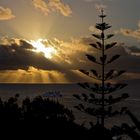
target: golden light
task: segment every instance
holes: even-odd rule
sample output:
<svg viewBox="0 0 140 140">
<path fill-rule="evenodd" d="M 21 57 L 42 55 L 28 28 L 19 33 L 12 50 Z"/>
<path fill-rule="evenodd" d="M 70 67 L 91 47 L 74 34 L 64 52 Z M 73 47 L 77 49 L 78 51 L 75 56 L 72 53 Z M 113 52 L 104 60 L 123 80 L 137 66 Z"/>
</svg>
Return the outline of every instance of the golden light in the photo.
<svg viewBox="0 0 140 140">
<path fill-rule="evenodd" d="M 0 83 L 65 83 L 69 82 L 69 81 L 64 73 L 54 70 L 46 70 L 38 69 L 32 66 L 31 66 L 27 69 L 29 70 L 24 70 L 20 69 L 16 70 L 10 70 L 2 72 L 0 72 Z"/>
<path fill-rule="evenodd" d="M 43 39 L 39 39 L 36 41 L 32 40 L 31 39 L 30 44 L 36 49 L 32 51 L 39 52 L 41 52 L 45 54 L 43 55 L 47 58 L 52 59 L 53 55 L 55 55 L 57 52 L 55 48 L 53 46 L 49 45 L 45 46 L 43 42 Z"/>
</svg>

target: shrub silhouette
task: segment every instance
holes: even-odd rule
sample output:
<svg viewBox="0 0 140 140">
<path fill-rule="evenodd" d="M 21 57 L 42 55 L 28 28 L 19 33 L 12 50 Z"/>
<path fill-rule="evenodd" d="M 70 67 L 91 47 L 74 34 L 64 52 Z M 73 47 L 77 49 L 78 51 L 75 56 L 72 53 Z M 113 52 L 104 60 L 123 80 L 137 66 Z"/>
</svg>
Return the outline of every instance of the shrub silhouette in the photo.
<svg viewBox="0 0 140 140">
<path fill-rule="evenodd" d="M 126 113 L 130 118 L 135 125 L 136 126 L 129 126 L 128 124 L 124 124 L 123 127 L 123 129 L 124 133 L 131 137 L 133 140 L 139 140 L 140 138 L 140 122 L 133 113 L 129 110 L 127 110 Z"/>
<path fill-rule="evenodd" d="M 74 121 L 74 116 L 71 110 L 68 109 L 63 106 L 65 105 L 60 104 L 60 103 L 53 100 L 51 100 L 48 98 L 43 98 L 40 96 L 35 97 L 31 102 L 31 99 L 27 97 L 27 98 L 24 99 L 21 106 L 18 105 L 18 99 L 15 95 L 15 97 L 11 97 L 6 101 L 2 101 L 0 98 L 0 110 L 1 114 L 0 116 L 0 120 L 41 120 L 60 119 L 70 121 Z"/>
<path fill-rule="evenodd" d="M 8 100 L 4 101 L 0 98 L 0 121 L 2 130 L 1 133 L 6 132 L 6 133 L 13 132 L 13 135 L 18 132 L 22 136 L 26 136 L 28 139 L 28 135 L 35 136 L 37 135 L 47 137 L 55 138 L 57 135 L 57 138 L 66 138 L 64 134 L 64 133 L 70 138 L 72 138 L 77 137 L 85 139 L 88 133 L 87 129 L 82 126 L 75 123 L 74 120 L 75 119 L 72 111 L 68 109 L 57 101 L 48 98 L 44 98 L 40 96 L 38 96 L 32 99 L 28 98 L 28 97 L 24 99 L 23 100 L 20 106 L 18 103 L 19 101 L 17 96 L 13 97 L 10 97 Z"/>
<path fill-rule="evenodd" d="M 125 87 L 127 84 L 122 83 L 118 83 L 114 84 L 110 81 L 114 78 L 121 76 L 124 72 L 125 74 L 125 70 L 120 70 L 110 69 L 108 72 L 105 67 L 112 63 L 120 57 L 119 53 L 111 57 L 107 55 L 107 51 L 116 46 L 117 42 L 113 42 L 109 43 L 106 41 L 108 40 L 114 36 L 113 34 L 105 34 L 105 31 L 112 27 L 104 21 L 105 16 L 103 8 L 99 17 L 100 19 L 101 17 L 101 23 L 97 23 L 95 27 L 102 33 L 98 34 L 92 34 L 93 37 L 97 39 L 96 43 L 92 43 L 88 45 L 94 48 L 98 51 L 100 55 L 99 59 L 96 57 L 90 54 L 86 54 L 87 59 L 93 63 L 99 66 L 101 70 L 101 73 L 92 68 L 93 69 L 88 70 L 80 69 L 79 71 L 84 74 L 91 78 L 95 79 L 99 81 L 98 83 L 87 83 L 89 82 L 83 83 L 78 83 L 81 87 L 89 91 L 91 93 L 89 94 L 84 94 L 86 93 L 80 94 L 74 94 L 73 96 L 79 100 L 80 104 L 74 107 L 81 111 L 96 117 L 97 119 L 97 124 L 102 126 L 103 129 L 105 126 L 104 122 L 106 118 L 112 117 L 123 113 L 127 108 L 123 107 L 119 110 L 117 110 L 113 111 L 113 105 L 129 97 L 127 93 L 124 93 L 120 95 L 122 96 L 115 97 L 112 93 Z M 91 126 L 93 126 L 92 122 L 90 122 Z"/>
<path fill-rule="evenodd" d="M 116 126 L 115 124 L 111 131 L 111 134 L 116 137 L 117 140 L 119 139 L 121 140 L 122 136 L 125 135 L 126 135 L 130 138 L 134 140 L 139 140 L 140 138 L 140 122 L 136 117 L 130 110 L 126 110 L 125 112 L 130 118 L 134 124 L 135 125 L 130 125 L 132 126 L 128 125 L 130 124 L 124 123 L 120 126 Z"/>
</svg>

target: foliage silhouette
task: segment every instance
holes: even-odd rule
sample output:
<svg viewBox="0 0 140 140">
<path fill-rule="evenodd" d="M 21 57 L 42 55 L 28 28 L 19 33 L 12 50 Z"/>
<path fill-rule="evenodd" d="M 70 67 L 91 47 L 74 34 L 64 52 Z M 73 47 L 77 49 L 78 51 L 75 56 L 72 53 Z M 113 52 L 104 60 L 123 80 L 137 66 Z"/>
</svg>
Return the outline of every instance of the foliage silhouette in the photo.
<svg viewBox="0 0 140 140">
<path fill-rule="evenodd" d="M 139 140 L 140 138 L 140 122 L 133 113 L 129 110 L 127 110 L 126 113 L 130 118 L 135 125 L 136 126 L 130 126 L 126 124 L 123 126 L 125 126 L 124 129 L 125 133 L 130 136 L 133 140 Z"/>
<path fill-rule="evenodd" d="M 120 139 L 124 136 L 122 135 L 126 135 L 128 136 L 132 139 L 135 140 L 139 140 L 140 138 L 140 122 L 136 117 L 130 110 L 126 110 L 125 112 L 130 118 L 134 124 L 135 125 L 130 125 L 132 126 L 128 125 L 130 124 L 124 123 L 120 126 L 122 127 L 118 126 L 114 125 L 114 126 L 111 131 L 112 135 L 114 135 L 115 137 L 115 134 L 117 138 Z"/>
<path fill-rule="evenodd" d="M 65 137 L 64 133 L 68 135 L 70 138 L 74 138 L 76 136 L 84 139 L 88 132 L 86 128 L 82 126 L 75 123 L 74 121 L 75 119 L 72 111 L 68 109 L 61 104 L 57 101 L 48 98 L 44 98 L 40 96 L 38 96 L 32 99 L 28 98 L 28 97 L 24 99 L 23 100 L 21 105 L 19 105 L 19 100 L 17 95 L 14 97 L 10 97 L 8 100 L 4 101 L 0 98 L 0 120 L 2 131 L 1 129 L 1 134 L 4 132 L 8 133 L 12 131 L 14 135 L 16 131 L 17 132 L 23 136 L 31 135 L 33 136 L 38 135 L 46 137 L 52 136 L 50 137 L 52 138 L 56 136 L 55 133 L 60 135 L 57 135 L 58 138 L 63 138 Z"/>
<path fill-rule="evenodd" d="M 98 40 L 96 41 L 98 42 L 89 44 L 90 46 L 94 48 L 98 51 L 100 55 L 99 60 L 94 56 L 91 54 L 86 54 L 87 59 L 93 63 L 94 63 L 101 67 L 101 73 L 98 72 L 94 69 L 93 68 L 89 70 L 80 69 L 79 71 L 87 76 L 97 80 L 100 82 L 96 83 L 87 83 L 89 82 L 83 83 L 78 83 L 81 87 L 89 91 L 91 93 L 89 94 L 74 94 L 73 96 L 81 102 L 79 105 L 75 106 L 75 108 L 81 111 L 96 117 L 97 119 L 97 123 L 102 126 L 103 129 L 105 126 L 105 119 L 111 117 L 124 113 L 127 109 L 126 107 L 123 107 L 119 110 L 117 110 L 113 111 L 113 105 L 129 97 L 128 93 L 123 93 L 120 97 L 115 97 L 112 93 L 125 87 L 128 84 L 120 83 L 113 84 L 110 80 L 112 79 L 121 76 L 124 72 L 125 74 L 125 70 L 118 70 L 112 69 L 108 71 L 104 68 L 110 64 L 117 60 L 120 56 L 121 55 L 117 54 L 111 57 L 110 59 L 106 52 L 111 48 L 116 47 L 117 42 L 113 42 L 109 43 L 106 41 L 114 36 L 113 34 L 105 34 L 105 31 L 112 27 L 104 21 L 105 16 L 103 8 L 101 11 L 101 15 L 98 16 L 101 18 L 101 23 L 97 23 L 95 27 L 96 27 L 96 29 L 100 30 L 100 34 L 92 34 L 92 36 Z"/>
<path fill-rule="evenodd" d="M 10 97 L 7 101 L 3 101 L 0 97 L 0 119 L 1 125 L 2 131 L 1 129 L 1 134 L 6 132 L 7 133 L 12 132 L 14 137 L 17 133 L 25 138 L 29 138 L 30 135 L 33 138 L 37 136 L 44 138 L 48 138 L 51 137 L 51 139 L 56 138 L 67 139 L 67 138 L 74 139 L 78 138 L 76 139 L 86 140 L 95 139 L 95 140 L 99 138 L 98 136 L 100 132 L 100 128 L 98 125 L 91 129 L 85 128 L 84 126 L 76 124 L 74 121 L 74 116 L 71 110 L 67 109 L 63 105 L 56 101 L 48 98 L 44 98 L 40 96 L 38 96 L 32 99 L 28 98 L 28 97 L 24 99 L 23 100 L 21 105 L 18 104 L 19 100 L 17 95 L 14 97 Z M 111 131 L 107 129 L 103 129 L 106 133 L 106 139 L 111 140 L 112 134 L 111 136 Z M 102 135 L 100 137 L 102 140 Z"/>
<path fill-rule="evenodd" d="M 23 100 L 21 106 L 18 105 L 18 98 L 16 95 L 15 97 L 11 97 L 6 101 L 2 101 L 0 98 L 0 110 L 1 114 L 0 116 L 0 120 L 41 120 L 60 119 L 68 121 L 74 121 L 74 116 L 71 110 L 68 109 L 64 107 L 65 106 L 56 101 L 52 100 L 51 100 L 48 98 L 43 98 L 40 96 L 35 97 L 32 101 L 29 97 L 28 99 L 28 97 Z"/>
</svg>

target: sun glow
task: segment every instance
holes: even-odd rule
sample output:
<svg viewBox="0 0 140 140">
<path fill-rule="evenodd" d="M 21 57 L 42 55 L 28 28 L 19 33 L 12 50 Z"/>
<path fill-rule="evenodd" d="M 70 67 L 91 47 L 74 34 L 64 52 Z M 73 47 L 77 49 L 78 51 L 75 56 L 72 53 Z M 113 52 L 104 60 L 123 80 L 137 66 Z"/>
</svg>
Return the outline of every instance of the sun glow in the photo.
<svg viewBox="0 0 140 140">
<path fill-rule="evenodd" d="M 38 39 L 37 41 L 31 40 L 30 43 L 35 49 L 34 51 L 37 52 L 41 52 L 45 54 L 43 55 L 47 58 L 52 59 L 53 55 L 55 55 L 57 52 L 55 48 L 53 46 L 49 45 L 45 46 L 44 42 L 43 44 L 43 39 Z"/>
</svg>

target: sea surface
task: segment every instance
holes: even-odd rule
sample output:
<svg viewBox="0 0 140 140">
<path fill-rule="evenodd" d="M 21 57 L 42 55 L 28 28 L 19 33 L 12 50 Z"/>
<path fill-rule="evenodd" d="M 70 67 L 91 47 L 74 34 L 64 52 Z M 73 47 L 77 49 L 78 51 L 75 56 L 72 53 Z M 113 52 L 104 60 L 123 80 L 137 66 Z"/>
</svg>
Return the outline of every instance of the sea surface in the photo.
<svg viewBox="0 0 140 140">
<path fill-rule="evenodd" d="M 81 120 L 86 120 L 86 116 L 82 113 L 82 115 L 81 116 L 81 112 L 78 111 L 73 107 L 78 104 L 78 100 L 73 97 L 73 94 L 86 93 L 87 91 L 79 86 L 78 84 L 13 84 L 9 83 L 11 84 L 0 84 L 0 98 L 5 101 L 10 97 L 12 97 L 17 94 L 21 95 L 19 97 L 19 104 L 21 105 L 23 98 L 24 100 L 27 96 L 28 97 L 31 99 L 32 99 L 37 96 L 43 96 L 41 97 L 46 98 L 48 97 L 44 97 L 44 93 L 46 96 L 46 93 L 59 93 L 63 96 L 61 97 L 49 97 L 50 99 L 58 101 L 66 107 L 74 112 L 75 116 L 79 116 L 76 120 L 81 123 Z"/>
<path fill-rule="evenodd" d="M 37 96 L 41 96 L 45 98 L 44 95 L 44 94 L 49 93 L 59 93 L 63 96 L 61 97 L 48 97 L 54 100 L 58 100 L 61 103 L 65 105 L 65 106 L 73 111 L 76 117 L 76 121 L 79 123 L 85 123 L 85 124 L 91 120 L 91 121 L 95 119 L 93 116 L 90 116 L 75 109 L 74 106 L 77 105 L 78 105 L 79 101 L 73 97 L 73 94 L 87 93 L 89 92 L 76 84 L 0 84 L 0 96 L 3 100 L 7 100 L 10 96 L 11 97 L 15 96 L 15 94 L 19 94 L 20 95 L 19 100 L 19 104 L 21 103 L 23 98 L 29 97 L 32 99 Z M 131 81 L 129 86 L 126 88 L 120 91 L 118 92 L 120 93 L 114 93 L 114 94 L 118 95 L 121 93 L 129 93 L 130 97 L 125 101 L 121 102 L 116 105 L 116 107 L 127 106 L 139 119 L 140 121 L 140 96 L 139 89 L 140 85 L 139 81 Z M 122 122 L 127 120 L 127 122 L 129 118 L 127 116 L 125 117 L 120 117 L 117 121 L 119 123 L 121 118 L 121 120 Z M 110 124 L 110 120 L 108 120 L 108 124 Z M 116 121 L 117 120 L 115 119 L 112 121 Z"/>
<path fill-rule="evenodd" d="M 65 105 L 69 107 L 73 107 L 75 99 L 73 96 L 73 94 L 77 94 L 85 92 L 88 92 L 87 91 L 76 84 L 0 84 L 0 96 L 3 100 L 7 100 L 10 97 L 12 97 L 18 94 L 20 95 L 19 100 L 20 101 L 25 98 L 28 97 L 32 99 L 37 96 L 48 97 L 51 99 L 58 100 Z M 49 94 L 52 95 L 50 94 L 55 95 L 52 93 L 56 93 L 56 96 L 49 96 Z M 57 93 L 62 95 L 62 97 L 57 96 Z"/>
</svg>

